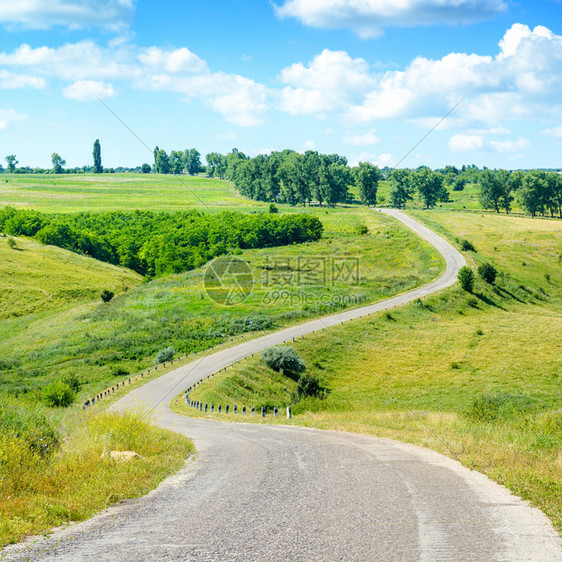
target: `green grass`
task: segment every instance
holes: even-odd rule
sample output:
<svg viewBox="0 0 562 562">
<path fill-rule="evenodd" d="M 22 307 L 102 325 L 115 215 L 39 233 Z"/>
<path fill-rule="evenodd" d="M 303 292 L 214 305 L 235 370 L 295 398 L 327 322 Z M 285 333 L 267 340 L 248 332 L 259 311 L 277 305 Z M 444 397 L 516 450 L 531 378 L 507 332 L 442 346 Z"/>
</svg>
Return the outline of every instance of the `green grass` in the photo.
<svg viewBox="0 0 562 562">
<path fill-rule="evenodd" d="M 240 198 L 232 186 L 227 182 L 199 176 L 181 176 L 126 173 L 128 174 L 81 174 L 59 175 L 3 174 L 0 180 L 0 207 L 8 206 L 41 210 L 47 212 L 72 212 L 87 211 L 92 212 L 130 210 L 138 209 L 158 211 L 175 211 L 196 209 L 210 211 L 237 208 L 253 209 L 265 206 L 257 202 Z"/>
<path fill-rule="evenodd" d="M 98 298 L 75 306 L 0 321 L 0 328 L 5 335 L 0 344 L 0 392 L 35 393 L 50 380 L 75 374 L 83 385 L 82 398 L 92 395 L 118 381 L 112 374 L 117 366 L 133 374 L 154 365 L 156 352 L 171 345 L 181 354 L 204 350 L 247 332 L 278 327 L 342 309 L 382 299 L 428 281 L 440 271 L 442 263 L 435 251 L 395 221 L 381 214 L 362 208 L 340 208 L 336 209 L 293 209 L 292 212 L 310 212 L 320 216 L 325 226 L 325 236 L 320 242 L 270 249 L 244 251 L 238 255 L 249 262 L 256 282 L 252 293 L 244 302 L 227 308 L 210 300 L 206 294 L 203 281 L 205 268 L 156 280 L 121 293 L 108 304 L 103 304 Z M 359 258 L 360 274 L 359 279 L 333 278 L 328 274 L 331 258 Z M 310 258 L 326 270 L 327 278 L 310 284 Z M 361 236 L 354 234 L 359 224 L 368 225 L 369 234 Z M 283 284 L 272 283 L 279 274 L 285 276 Z"/>
<path fill-rule="evenodd" d="M 114 414 L 92 413 L 65 417 L 64 440 L 61 447 L 48 457 L 41 457 L 31 450 L 25 441 L 0 426 L 0 547 L 20 541 L 27 536 L 48 532 L 54 527 L 86 519 L 103 509 L 126 498 L 137 497 L 156 487 L 164 479 L 178 470 L 193 451 L 192 443 L 183 436 L 156 427 L 137 413 Z M 111 451 L 134 451 L 141 457 L 121 464 L 101 456 Z"/>
<path fill-rule="evenodd" d="M 80 303 L 100 300 L 101 293 L 105 288 L 119 294 L 141 284 L 142 278 L 130 270 L 120 268 L 50 246 L 44 246 L 32 240 L 23 238 L 13 238 L 16 242 L 15 248 L 11 249 L 8 244 L 9 237 L 0 237 L 0 322 L 6 319 L 38 314 L 47 311 L 58 311 Z"/>
<path fill-rule="evenodd" d="M 409 441 L 436 449 L 489 476 L 540 507 L 562 531 L 562 419 L 560 335 L 562 331 L 562 223 L 492 215 L 413 211 L 412 215 L 452 238 L 467 238 L 478 250 L 467 257 L 470 265 L 490 261 L 500 272 L 496 285 L 491 287 L 478 278 L 473 296 L 456 287 L 394 311 L 364 319 L 306 337 L 293 344 L 305 360 L 310 374 L 318 376 L 327 393 L 319 399 L 309 399 L 293 404 L 295 417 L 291 423 L 329 429 L 362 432 Z M 283 405 L 291 403 L 295 381 L 271 372 L 254 357 L 195 389 L 191 398 L 214 404 Z M 483 396 L 494 397 L 501 405 L 488 421 L 466 415 Z M 178 396 L 174 408 L 193 415 Z"/>
</svg>

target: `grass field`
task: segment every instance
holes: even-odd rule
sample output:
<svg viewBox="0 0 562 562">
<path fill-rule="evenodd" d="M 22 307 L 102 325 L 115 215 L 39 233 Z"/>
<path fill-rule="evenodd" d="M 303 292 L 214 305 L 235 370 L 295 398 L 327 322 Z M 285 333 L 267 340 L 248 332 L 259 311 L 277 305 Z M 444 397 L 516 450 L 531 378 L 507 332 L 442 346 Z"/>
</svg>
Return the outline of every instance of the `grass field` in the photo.
<svg viewBox="0 0 562 562">
<path fill-rule="evenodd" d="M 452 238 L 468 238 L 476 248 L 468 263 L 490 262 L 501 272 L 494 287 L 479 279 L 473 296 L 456 287 L 403 308 L 309 336 L 293 344 L 308 364 L 308 372 L 318 377 L 326 394 L 293 403 L 295 417 L 291 423 L 329 429 L 362 432 L 409 441 L 436 449 L 484 473 L 542 508 L 562 531 L 562 343 L 562 223 L 501 216 L 414 211 L 414 216 Z M 293 402 L 294 380 L 274 373 L 253 358 L 194 390 L 192 399 L 218 404 L 281 405 Z M 192 415 L 179 396 L 174 407 Z"/>
<path fill-rule="evenodd" d="M 101 292 L 105 289 L 120 293 L 138 286 L 143 279 L 132 271 L 114 266 L 51 246 L 44 246 L 32 240 L 23 238 L 13 238 L 17 245 L 12 249 L 8 243 L 10 237 L 0 237 L 0 321 L 10 318 L 21 317 L 46 311 L 59 311 L 86 302 L 99 300 Z"/>
<path fill-rule="evenodd" d="M 158 211 L 171 211 L 190 210 L 213 211 L 236 208 L 238 210 L 264 208 L 264 204 L 240 198 L 228 182 L 206 178 L 201 176 L 181 176 L 126 173 L 128 174 L 100 174 L 44 175 L 22 174 L 2 174 L 0 178 L 0 207 L 9 206 L 20 209 L 26 208 L 49 212 L 81 212 L 121 211 L 138 209 Z"/>
<path fill-rule="evenodd" d="M 377 300 L 418 285 L 436 276 L 443 264 L 435 251 L 400 225 L 383 215 L 366 209 L 347 208 L 323 209 L 316 208 L 305 211 L 319 215 L 325 226 L 325 236 L 319 242 L 278 248 L 246 251 L 237 256 L 248 262 L 254 277 L 253 291 L 244 302 L 227 307 L 209 300 L 204 287 L 205 268 L 156 280 L 136 287 L 132 281 L 127 292 L 122 291 L 108 304 L 102 303 L 98 296 L 73 306 L 0 321 L 0 328 L 5 335 L 0 344 L 0 391 L 35 392 L 50 380 L 75 374 L 83 385 L 83 396 L 87 397 L 115 382 L 115 373 L 134 373 L 153 365 L 157 351 L 170 345 L 183 354 L 210 348 L 246 332 L 263 329 L 270 329 L 343 308 Z M 334 260 L 350 260 L 358 266 L 360 275 L 354 279 L 331 277 Z M 311 263 L 320 264 L 321 278 L 310 279 Z M 87 259 L 58 250 L 56 254 L 90 263 Z M 356 235 L 359 226 L 367 227 L 368 234 Z M 27 253 L 10 250 L 19 256 Z M 291 212 L 306 212 L 294 208 Z"/>
</svg>

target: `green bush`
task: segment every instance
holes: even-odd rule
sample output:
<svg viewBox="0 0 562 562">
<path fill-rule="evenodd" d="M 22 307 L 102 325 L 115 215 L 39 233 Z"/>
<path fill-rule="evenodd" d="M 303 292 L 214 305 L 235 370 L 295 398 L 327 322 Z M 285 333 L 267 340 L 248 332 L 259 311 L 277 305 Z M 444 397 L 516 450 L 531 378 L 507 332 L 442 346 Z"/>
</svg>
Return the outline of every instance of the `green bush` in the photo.
<svg viewBox="0 0 562 562">
<path fill-rule="evenodd" d="M 537 401 L 531 397 L 521 394 L 500 393 L 493 395 L 484 394 L 475 399 L 465 413 L 471 419 L 477 421 L 491 421 L 508 420 L 518 415 L 529 413 L 536 409 Z"/>
<path fill-rule="evenodd" d="M 111 301 L 112 300 L 114 296 L 114 292 L 108 290 L 104 290 L 101 294 L 101 297 L 102 301 L 106 303 Z"/>
<path fill-rule="evenodd" d="M 176 352 L 174 348 L 170 346 L 166 348 L 159 351 L 156 356 L 156 359 L 158 363 L 163 363 L 172 359 L 173 359 L 174 356 Z"/>
<path fill-rule="evenodd" d="M 360 235 L 367 235 L 369 232 L 369 230 L 367 226 L 365 225 L 358 225 L 356 228 L 356 233 Z"/>
<path fill-rule="evenodd" d="M 81 386 L 82 386 L 79 380 L 75 374 L 71 374 L 62 379 L 64 383 L 66 383 L 73 392 L 77 393 L 81 390 Z"/>
<path fill-rule="evenodd" d="M 131 373 L 125 369 L 121 367 L 113 367 L 111 371 L 111 375 L 116 378 L 121 377 L 125 377 L 129 375 Z"/>
<path fill-rule="evenodd" d="M 304 374 L 299 377 L 296 389 L 296 396 L 300 399 L 306 397 L 315 397 L 319 395 L 320 391 L 320 386 L 318 378 L 312 375 Z"/>
<path fill-rule="evenodd" d="M 481 278 L 486 282 L 490 284 L 494 284 L 497 274 L 497 270 L 490 264 L 486 262 L 478 266 L 478 273 Z"/>
<path fill-rule="evenodd" d="M 69 385 L 64 382 L 59 380 L 60 381 L 55 381 L 46 386 L 43 390 L 42 395 L 43 402 L 50 407 L 68 407 L 76 400 L 76 393 L 71 389 Z"/>
<path fill-rule="evenodd" d="M 282 371 L 293 374 L 299 373 L 305 371 L 306 367 L 304 360 L 300 356 L 295 349 L 289 346 L 283 346 L 274 346 L 266 349 L 261 352 L 260 357 L 263 363 L 275 371 L 278 372 Z"/>
<path fill-rule="evenodd" d="M 475 252 L 476 251 L 474 245 L 469 241 L 465 239 L 460 239 L 460 244 L 461 250 L 466 251 L 471 251 Z"/>
<path fill-rule="evenodd" d="M 47 456 L 59 447 L 60 443 L 59 435 L 54 425 L 46 416 L 41 406 L 35 403 L 24 403 L 8 396 L 3 396 L 0 405 L 0 435 L 12 436 L 25 442 L 30 450 L 43 457 Z"/>
<path fill-rule="evenodd" d="M 7 243 L 10 249 L 15 249 L 17 245 L 16 239 L 9 237 Z"/>
<path fill-rule="evenodd" d="M 474 285 L 474 275 L 473 270 L 466 266 L 463 266 L 459 271 L 457 277 L 462 289 L 470 293 L 472 293 Z"/>
</svg>

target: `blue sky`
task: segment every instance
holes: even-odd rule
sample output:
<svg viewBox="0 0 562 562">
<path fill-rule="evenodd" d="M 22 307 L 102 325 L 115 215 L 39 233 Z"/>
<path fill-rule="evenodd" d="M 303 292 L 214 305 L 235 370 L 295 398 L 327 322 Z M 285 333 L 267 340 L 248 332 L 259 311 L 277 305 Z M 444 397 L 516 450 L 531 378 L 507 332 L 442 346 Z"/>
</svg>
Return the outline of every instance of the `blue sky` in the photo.
<svg viewBox="0 0 562 562">
<path fill-rule="evenodd" d="M 562 2 L 554 0 L 519 1 L 499 0 L 225 0 L 170 0 L 164 3 L 141 0 L 22 0 L 0 3 L 0 158 L 15 153 L 21 165 L 50 167 L 50 153 L 59 152 L 71 167 L 92 163 L 92 141 L 100 138 L 104 166 L 135 165 L 151 161 L 151 154 L 96 98 L 100 98 L 148 145 L 172 150 L 196 147 L 203 155 L 212 151 L 229 152 L 234 146 L 250 155 L 287 148 L 344 154 L 353 163 L 364 161 L 393 166 L 461 99 L 455 111 L 400 165 L 407 167 L 471 164 L 509 168 L 562 167 Z"/>
</svg>

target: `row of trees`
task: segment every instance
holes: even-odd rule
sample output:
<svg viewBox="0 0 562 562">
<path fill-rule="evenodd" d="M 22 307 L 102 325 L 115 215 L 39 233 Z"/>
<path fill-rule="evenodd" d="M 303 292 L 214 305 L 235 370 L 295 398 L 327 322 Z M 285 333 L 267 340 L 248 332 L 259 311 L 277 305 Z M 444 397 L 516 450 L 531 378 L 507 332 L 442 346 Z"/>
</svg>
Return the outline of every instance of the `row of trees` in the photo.
<svg viewBox="0 0 562 562">
<path fill-rule="evenodd" d="M 319 219 L 306 214 L 285 214 L 224 212 L 210 215 L 194 211 L 173 213 L 143 211 L 125 212 L 62 214 L 51 215 L 29 210 L 17 210 L 8 207 L 0 211 L 0 231 L 8 234 L 33 237 L 42 243 L 56 246 L 81 253 L 109 263 L 118 264 L 151 277 L 173 273 L 180 273 L 202 265 L 215 257 L 229 253 L 237 249 L 270 247 L 318 240 L 322 237 L 323 227 Z"/>
<path fill-rule="evenodd" d="M 350 168 L 345 157 L 336 154 L 328 155 L 310 151 L 301 154 L 291 150 L 262 155 L 251 158 L 236 149 L 225 156 L 215 152 L 207 155 L 207 174 L 212 177 L 231 180 L 243 195 L 259 201 L 284 202 L 292 205 L 317 203 L 331 205 L 351 201 L 350 187 L 355 186 L 362 202 L 368 205 L 376 205 L 378 182 L 382 178 L 380 170 L 370 163 L 361 163 L 356 167 Z"/>
<path fill-rule="evenodd" d="M 172 150 L 169 155 L 162 149 L 157 146 L 154 150 L 154 166 L 153 168 L 156 173 L 167 174 L 174 174 L 178 175 L 184 172 L 190 175 L 194 175 L 205 171 L 205 167 L 201 164 L 201 155 L 195 148 L 187 149 L 183 151 Z M 146 173 L 146 165 L 143 165 L 143 172 Z"/>
<path fill-rule="evenodd" d="M 553 217 L 557 214 L 562 219 L 562 175 L 556 172 L 548 172 L 540 170 L 532 170 L 527 172 L 519 171 L 512 172 L 501 170 L 485 170 L 481 172 L 478 182 L 480 188 L 479 199 L 482 206 L 487 209 L 492 209 L 499 213 L 501 209 L 508 213 L 512 210 L 512 204 L 515 200 L 520 207 L 532 216 L 549 214 Z"/>
</svg>

